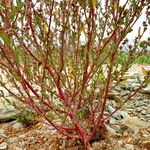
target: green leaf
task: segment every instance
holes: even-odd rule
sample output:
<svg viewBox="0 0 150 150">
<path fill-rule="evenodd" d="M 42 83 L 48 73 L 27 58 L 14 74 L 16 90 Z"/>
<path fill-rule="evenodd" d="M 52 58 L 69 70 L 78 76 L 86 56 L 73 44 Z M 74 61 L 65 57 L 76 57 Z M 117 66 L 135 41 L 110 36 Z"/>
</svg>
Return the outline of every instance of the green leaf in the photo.
<svg viewBox="0 0 150 150">
<path fill-rule="evenodd" d="M 54 115 L 52 114 L 48 114 L 48 116 L 50 120 L 54 120 Z"/>
<path fill-rule="evenodd" d="M 3 40 L 5 44 L 9 44 L 10 46 L 11 40 L 8 35 L 5 31 L 1 31 L 3 32 L 0 32 L 0 38 Z"/>
<path fill-rule="evenodd" d="M 91 0 L 92 6 L 96 6 L 97 0 Z"/>
<path fill-rule="evenodd" d="M 3 90 L 0 90 L 0 95 L 3 96 L 4 94 Z"/>
<path fill-rule="evenodd" d="M 11 10 L 10 18 L 13 20 L 17 12 L 17 7 L 13 6 L 12 5 Z"/>
<path fill-rule="evenodd" d="M 17 0 L 17 5 L 19 8 L 20 9 L 25 5 L 20 1 L 22 0 Z"/>
<path fill-rule="evenodd" d="M 20 60 L 21 62 L 20 54 L 19 50 L 16 50 L 14 54 L 16 59 L 16 61 L 19 65 Z"/>
<path fill-rule="evenodd" d="M 72 32 L 72 36 L 73 40 L 76 40 L 76 33 L 74 32 Z"/>
<path fill-rule="evenodd" d="M 141 83 L 141 80 L 139 76 L 137 76 L 138 83 L 142 84 Z"/>
</svg>

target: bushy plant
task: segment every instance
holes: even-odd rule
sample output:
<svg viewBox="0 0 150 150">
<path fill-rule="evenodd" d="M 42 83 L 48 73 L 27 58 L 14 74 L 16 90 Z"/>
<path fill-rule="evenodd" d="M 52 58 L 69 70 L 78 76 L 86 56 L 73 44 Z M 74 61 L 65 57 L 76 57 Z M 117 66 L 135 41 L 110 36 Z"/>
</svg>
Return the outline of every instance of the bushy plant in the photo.
<svg viewBox="0 0 150 150">
<path fill-rule="evenodd" d="M 93 139 L 97 132 L 101 132 L 104 124 L 114 113 L 120 109 L 122 105 L 133 97 L 143 86 L 147 82 L 148 76 L 142 81 L 140 86 L 132 93 L 108 116 L 104 116 L 108 94 L 119 82 L 132 63 L 144 50 L 147 45 L 145 41 L 144 47 L 137 51 L 141 39 L 147 28 L 148 20 L 143 22 L 143 27 L 139 28 L 138 34 L 132 44 L 128 43 L 127 34 L 131 32 L 134 25 L 139 18 L 143 8 L 147 7 L 146 14 L 148 18 L 149 13 L 148 0 L 127 0 L 124 4 L 118 0 L 108 0 L 104 1 L 96 0 L 41 0 L 29 1 L 21 0 L 11 0 L 7 1 L 3 0 L 0 3 L 0 68 L 6 79 L 1 75 L 0 85 L 13 97 L 17 100 L 29 106 L 41 116 L 45 118 L 51 125 L 64 135 L 83 141 L 85 150 Z M 122 64 L 120 69 L 117 69 L 120 55 L 124 47 L 128 47 L 129 54 Z"/>
</svg>

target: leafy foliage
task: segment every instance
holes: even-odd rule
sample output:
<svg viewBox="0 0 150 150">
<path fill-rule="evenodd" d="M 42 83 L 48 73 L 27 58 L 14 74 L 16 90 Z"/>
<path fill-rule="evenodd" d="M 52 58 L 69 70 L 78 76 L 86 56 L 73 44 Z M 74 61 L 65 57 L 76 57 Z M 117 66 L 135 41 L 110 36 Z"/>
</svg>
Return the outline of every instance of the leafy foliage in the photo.
<svg viewBox="0 0 150 150">
<path fill-rule="evenodd" d="M 63 134 L 69 137 L 80 139 L 84 144 L 85 150 L 99 128 L 101 128 L 107 119 L 120 109 L 120 106 L 109 116 L 104 116 L 108 94 L 119 82 L 134 60 L 141 55 L 146 47 L 145 46 L 135 54 L 141 39 L 147 28 L 148 20 L 143 23 L 144 30 L 140 29 L 140 33 L 135 39 L 132 45 L 130 45 L 126 35 L 131 32 L 134 25 L 144 7 L 148 6 L 148 1 L 127 1 L 122 5 L 120 1 L 107 0 L 104 5 L 100 0 L 89 0 L 85 1 L 79 0 L 69 1 L 71 0 L 58 1 L 54 0 L 50 1 L 19 1 L 12 0 L 10 1 L 1 1 L 0 4 L 0 56 L 0 66 L 7 76 L 7 81 L 0 81 L 1 86 L 17 100 L 30 107 L 49 122 L 54 127 Z M 124 58 L 124 62 L 120 61 L 120 56 L 123 47 L 129 48 L 129 55 Z M 138 88 L 128 98 L 124 100 L 123 104 L 129 100 L 133 96 L 142 88 L 146 81 L 144 80 Z M 117 70 L 119 61 L 121 64 L 121 68 Z M 29 118 L 23 118 L 24 123 Z M 149 11 L 149 7 L 147 7 L 147 15 Z M 9 86 L 11 85 L 17 92 Z"/>
</svg>

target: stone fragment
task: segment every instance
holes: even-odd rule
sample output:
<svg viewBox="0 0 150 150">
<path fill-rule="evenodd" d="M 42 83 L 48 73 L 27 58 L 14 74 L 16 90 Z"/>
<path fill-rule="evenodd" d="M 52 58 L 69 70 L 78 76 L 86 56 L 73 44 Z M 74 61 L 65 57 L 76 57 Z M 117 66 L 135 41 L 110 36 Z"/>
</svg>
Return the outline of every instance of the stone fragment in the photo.
<svg viewBox="0 0 150 150">
<path fill-rule="evenodd" d="M 134 146 L 131 144 L 125 144 L 124 147 L 126 150 L 134 150 Z"/>
<path fill-rule="evenodd" d="M 14 124 L 13 127 L 13 128 L 17 130 L 22 129 L 23 129 L 23 124 L 18 122 Z"/>
<path fill-rule="evenodd" d="M 15 118 L 15 117 L 17 113 L 13 110 L 9 110 L 5 108 L 0 108 L 0 123 L 3 123 L 8 122 L 16 119 Z"/>
<path fill-rule="evenodd" d="M 146 110 L 142 110 L 141 114 L 144 115 L 148 114 L 147 113 L 147 111 Z"/>
<path fill-rule="evenodd" d="M 5 142 L 4 142 L 0 144 L 0 150 L 6 150 L 8 146 L 9 145 Z"/>
</svg>

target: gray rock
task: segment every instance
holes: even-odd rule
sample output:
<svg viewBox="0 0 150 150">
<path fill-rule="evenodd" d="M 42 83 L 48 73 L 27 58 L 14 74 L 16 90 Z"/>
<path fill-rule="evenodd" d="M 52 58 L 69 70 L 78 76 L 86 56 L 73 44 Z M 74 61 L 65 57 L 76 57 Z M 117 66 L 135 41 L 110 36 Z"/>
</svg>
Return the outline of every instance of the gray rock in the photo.
<svg viewBox="0 0 150 150">
<path fill-rule="evenodd" d="M 111 125 L 110 127 L 114 130 L 115 130 L 116 133 L 121 133 L 121 127 L 118 125 Z"/>
<path fill-rule="evenodd" d="M 147 114 L 143 117 L 150 119 L 150 114 Z"/>
<path fill-rule="evenodd" d="M 112 117 L 117 120 L 124 119 L 124 118 L 129 116 L 127 112 L 123 111 L 119 111 L 115 113 Z M 110 105 L 108 107 L 108 111 L 111 113 L 116 110 Z"/>
<path fill-rule="evenodd" d="M 148 103 L 150 103 L 150 101 L 146 99 L 147 100 L 143 100 L 143 102 L 147 104 Z"/>
<path fill-rule="evenodd" d="M 137 100 L 134 104 L 135 107 L 137 107 L 141 106 Z"/>
<path fill-rule="evenodd" d="M 1 108 L 0 111 L 0 123 L 8 122 L 14 120 L 16 119 L 14 119 L 17 113 L 13 110 L 9 110 L 5 108 Z"/>
<path fill-rule="evenodd" d="M 23 124 L 18 122 L 14 124 L 13 127 L 15 129 L 20 130 L 18 129 L 23 129 Z"/>
<path fill-rule="evenodd" d="M 135 109 L 136 106 L 134 105 L 129 106 L 133 109 Z"/>
<path fill-rule="evenodd" d="M 150 107 L 147 111 L 148 114 L 150 114 Z"/>
<path fill-rule="evenodd" d="M 140 108 L 139 106 L 136 110 L 138 111 L 136 112 L 141 112 L 142 110 L 141 106 Z"/>
<path fill-rule="evenodd" d="M 114 88 L 114 92 L 120 93 L 121 91 L 121 90 L 120 86 L 118 86 Z"/>
<path fill-rule="evenodd" d="M 127 111 L 132 112 L 135 110 L 132 108 L 128 108 Z"/>
<path fill-rule="evenodd" d="M 144 121 L 145 121 L 145 118 L 144 117 L 140 117 L 141 120 Z"/>
<path fill-rule="evenodd" d="M 134 89 L 134 90 L 138 88 L 140 85 L 139 83 L 132 83 L 132 89 Z"/>
<path fill-rule="evenodd" d="M 116 110 L 110 105 L 107 106 L 109 107 L 107 107 L 109 112 L 111 113 L 112 112 Z"/>
<path fill-rule="evenodd" d="M 108 132 L 113 133 L 111 134 L 116 134 L 116 131 L 109 126 L 110 125 L 105 125 L 106 128 Z"/>
<path fill-rule="evenodd" d="M 110 124 L 115 124 L 116 123 L 116 119 L 111 117 L 110 120 Z"/>
<path fill-rule="evenodd" d="M 143 108 L 143 110 L 147 110 L 148 109 L 145 105 Z"/>
<path fill-rule="evenodd" d="M 126 96 L 131 92 L 127 91 L 121 91 L 121 95 L 124 96 Z"/>
<path fill-rule="evenodd" d="M 142 93 L 150 95 L 150 83 L 147 87 L 141 90 Z"/>
<path fill-rule="evenodd" d="M 141 114 L 144 115 L 148 114 L 147 113 L 147 111 L 146 110 L 142 110 Z"/>
<path fill-rule="evenodd" d="M 4 142 L 0 144 L 0 150 L 4 150 L 7 149 L 8 145 L 6 142 Z"/>
</svg>

